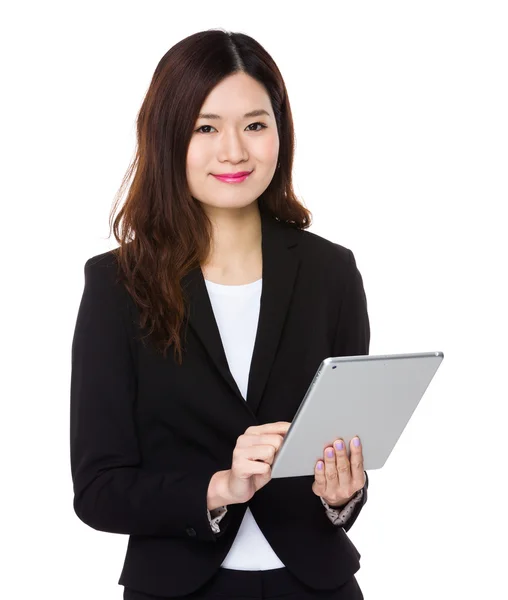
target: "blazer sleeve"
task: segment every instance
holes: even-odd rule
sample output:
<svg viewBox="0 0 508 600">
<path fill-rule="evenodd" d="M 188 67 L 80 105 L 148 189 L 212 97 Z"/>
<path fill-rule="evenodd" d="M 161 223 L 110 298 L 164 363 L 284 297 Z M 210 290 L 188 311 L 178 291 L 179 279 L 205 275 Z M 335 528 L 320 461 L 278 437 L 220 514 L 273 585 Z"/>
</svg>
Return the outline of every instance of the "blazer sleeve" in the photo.
<svg viewBox="0 0 508 600">
<path fill-rule="evenodd" d="M 73 506 L 76 514 L 84 523 L 97 530 L 114 533 L 153 536 L 173 536 L 214 542 L 226 530 L 229 519 L 225 518 L 219 534 L 215 534 L 210 526 L 206 502 L 208 486 L 213 473 L 210 467 L 198 473 L 178 472 L 154 472 L 143 467 L 136 431 L 134 408 L 137 390 L 137 377 L 132 322 L 125 288 L 115 282 L 116 264 L 108 265 L 94 257 L 86 262 L 84 269 L 85 277 L 84 289 L 78 311 L 71 352 L 70 427 L 70 452 L 74 497 Z"/>
<path fill-rule="evenodd" d="M 361 274 L 357 266 L 353 252 L 348 249 L 349 259 L 347 271 L 347 280 L 340 309 L 337 327 L 333 346 L 334 356 L 345 356 L 368 355 L 370 343 L 370 327 L 366 295 Z"/>
<path fill-rule="evenodd" d="M 345 356 L 368 355 L 370 344 L 370 325 L 366 295 L 361 274 L 357 266 L 353 252 L 348 249 L 349 260 L 348 264 L 347 281 L 339 313 L 338 322 L 333 347 L 333 356 Z M 346 520 L 342 525 L 346 532 L 352 527 L 368 498 L 368 487 L 369 483 L 366 471 L 366 481 L 361 499 L 353 507 Z"/>
</svg>

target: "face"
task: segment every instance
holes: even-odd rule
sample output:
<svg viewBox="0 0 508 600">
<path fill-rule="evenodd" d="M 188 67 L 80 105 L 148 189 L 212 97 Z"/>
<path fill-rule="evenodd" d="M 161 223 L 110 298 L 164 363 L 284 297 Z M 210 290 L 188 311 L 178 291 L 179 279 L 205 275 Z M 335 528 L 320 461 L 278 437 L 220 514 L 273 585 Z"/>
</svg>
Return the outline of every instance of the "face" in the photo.
<svg viewBox="0 0 508 600">
<path fill-rule="evenodd" d="M 202 203 L 208 214 L 216 214 L 222 210 L 247 209 L 266 190 L 272 179 L 278 163 L 279 140 L 275 118 L 268 93 L 260 83 L 244 73 L 235 73 L 221 81 L 209 94 L 200 110 L 200 114 L 212 114 L 220 117 L 197 118 L 188 151 L 186 170 L 188 184 L 193 197 Z M 214 175 L 244 172 L 251 172 L 247 178 L 240 182 L 230 183 L 217 179 Z M 250 116 L 244 115 L 258 109 L 267 113 Z"/>
</svg>

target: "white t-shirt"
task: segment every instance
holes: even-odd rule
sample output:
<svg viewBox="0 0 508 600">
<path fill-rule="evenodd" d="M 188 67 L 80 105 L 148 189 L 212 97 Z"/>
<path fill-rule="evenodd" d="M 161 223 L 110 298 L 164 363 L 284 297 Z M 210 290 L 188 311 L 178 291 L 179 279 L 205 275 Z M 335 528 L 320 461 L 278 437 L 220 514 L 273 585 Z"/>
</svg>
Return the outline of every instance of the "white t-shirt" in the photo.
<svg viewBox="0 0 508 600">
<path fill-rule="evenodd" d="M 205 280 L 205 282 L 231 373 L 244 399 L 247 397 L 247 385 L 258 323 L 262 285 L 262 279 L 243 285 L 225 285 Z M 221 566 L 228 569 L 247 570 L 263 570 L 281 568 L 285 566 L 275 553 L 256 522 L 249 507 L 247 507 L 243 520 L 232 546 Z M 355 505 L 362 499 L 363 489 L 345 506 L 335 510 L 330 508 L 325 501 L 321 499 L 326 513 L 332 522 L 338 526 L 343 525 L 352 512 Z M 208 513 L 213 531 L 218 533 L 220 529 L 219 523 L 227 512 L 227 507 L 220 507 Z"/>
</svg>

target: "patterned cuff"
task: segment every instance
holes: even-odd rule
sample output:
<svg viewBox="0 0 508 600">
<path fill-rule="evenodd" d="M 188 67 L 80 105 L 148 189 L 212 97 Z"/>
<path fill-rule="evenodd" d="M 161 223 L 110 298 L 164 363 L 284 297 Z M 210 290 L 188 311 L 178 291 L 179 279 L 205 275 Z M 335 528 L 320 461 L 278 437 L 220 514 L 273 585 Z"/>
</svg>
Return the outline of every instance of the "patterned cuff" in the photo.
<svg viewBox="0 0 508 600">
<path fill-rule="evenodd" d="M 355 506 L 362 500 L 363 496 L 363 488 L 357 492 L 357 493 L 345 506 L 336 508 L 335 509 L 329 506 L 321 496 L 320 498 L 323 505 L 326 509 L 326 513 L 328 517 L 334 525 L 342 526 L 348 519 L 353 511 Z"/>
<path fill-rule="evenodd" d="M 220 522 L 227 512 L 227 506 L 221 506 L 211 511 L 207 509 L 207 513 L 213 533 L 220 533 L 220 529 L 219 524 Z"/>
</svg>

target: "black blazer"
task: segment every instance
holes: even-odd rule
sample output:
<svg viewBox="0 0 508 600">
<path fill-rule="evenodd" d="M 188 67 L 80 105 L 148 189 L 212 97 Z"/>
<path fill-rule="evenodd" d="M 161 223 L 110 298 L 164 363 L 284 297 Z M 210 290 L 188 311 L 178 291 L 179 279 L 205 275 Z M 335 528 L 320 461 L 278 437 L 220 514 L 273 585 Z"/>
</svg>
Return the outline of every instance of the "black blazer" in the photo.
<svg viewBox="0 0 508 600">
<path fill-rule="evenodd" d="M 171 346 L 165 360 L 152 346 L 138 341 L 137 308 L 123 285 L 115 284 L 116 262 L 111 251 L 92 257 L 85 264 L 85 281 L 73 338 L 70 410 L 70 443 L 75 512 L 82 521 L 96 530 L 129 535 L 125 562 L 118 583 L 146 593 L 165 596 L 190 594 L 216 573 L 233 542 L 247 506 L 275 552 L 293 575 L 313 589 L 336 588 L 360 569 L 360 555 L 346 534 L 367 500 L 368 479 L 363 498 L 344 527 L 332 524 L 318 496 L 311 491 L 314 476 L 273 479 L 247 503 L 230 505 L 217 534 L 213 534 L 207 515 L 207 490 L 212 473 L 230 468 L 237 439 L 249 426 L 279 421 L 291 422 L 322 359 L 332 356 L 361 355 L 369 353 L 370 328 L 363 282 L 351 250 L 305 230 L 299 230 L 262 214 L 263 279 L 259 322 L 250 371 L 247 398 L 243 399 L 229 368 L 200 267 L 193 270 L 182 280 L 190 299 L 189 325 L 182 367 L 175 362 Z"/>
</svg>

